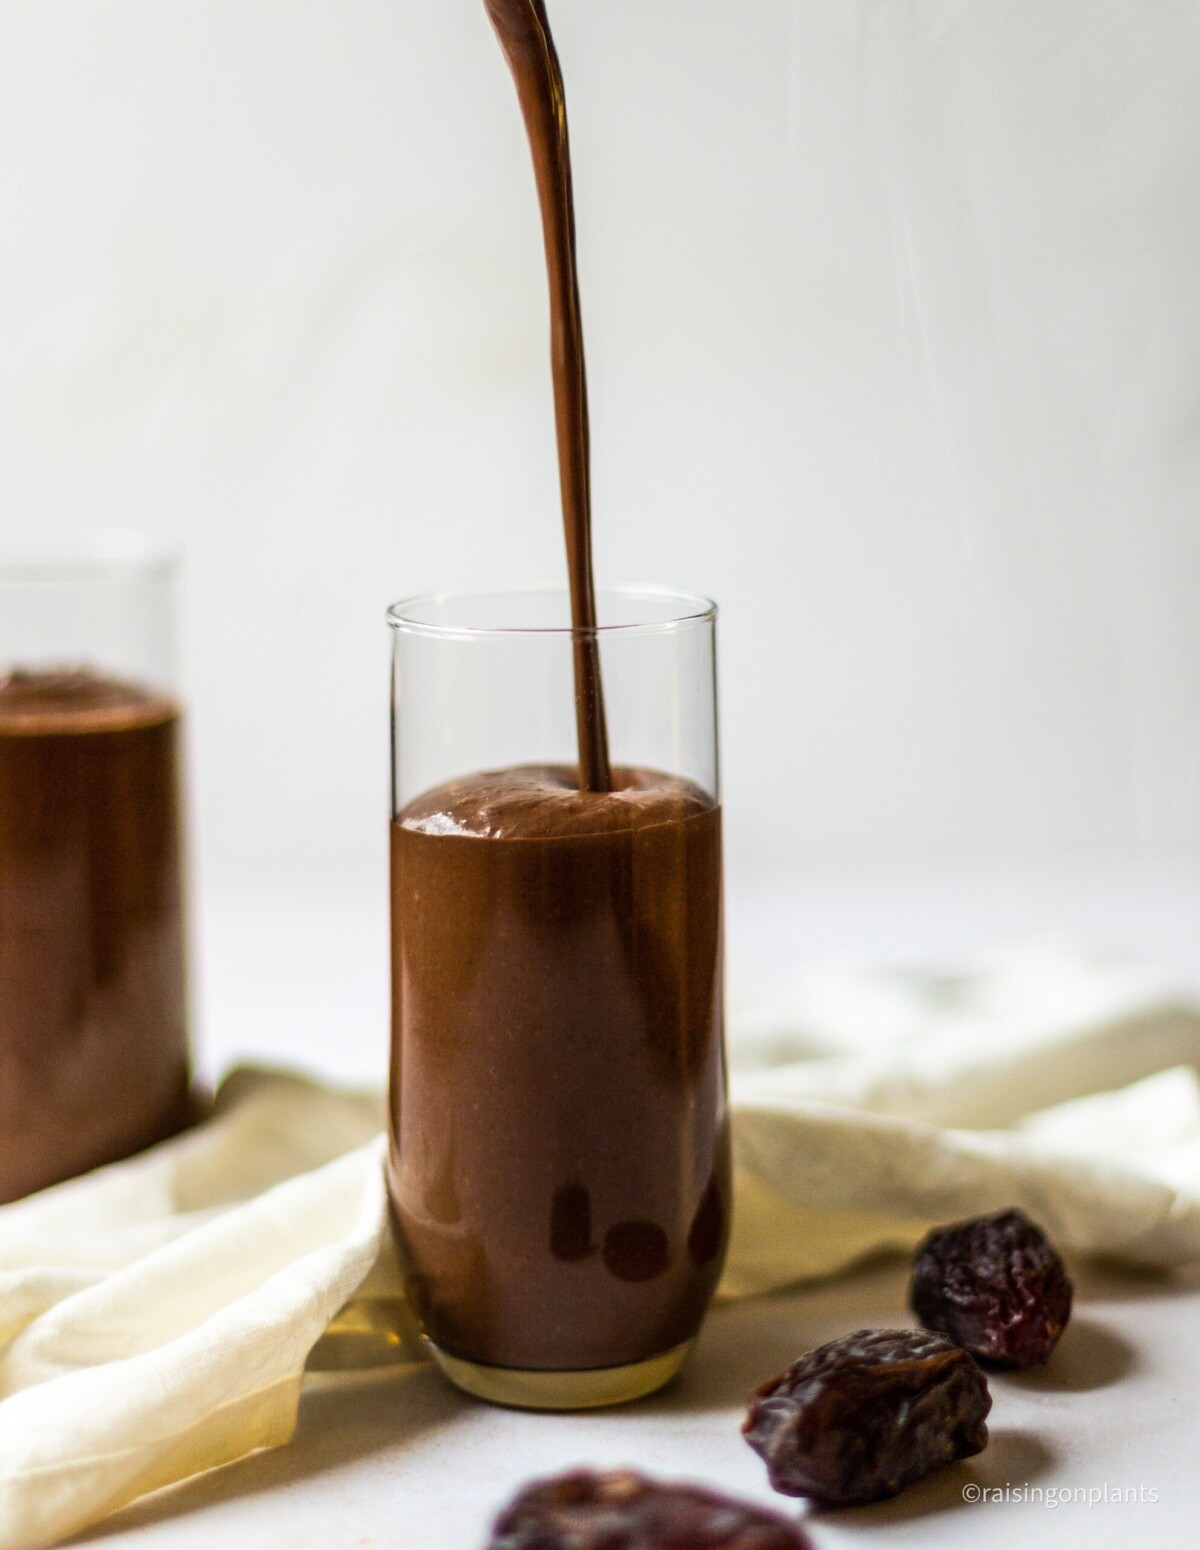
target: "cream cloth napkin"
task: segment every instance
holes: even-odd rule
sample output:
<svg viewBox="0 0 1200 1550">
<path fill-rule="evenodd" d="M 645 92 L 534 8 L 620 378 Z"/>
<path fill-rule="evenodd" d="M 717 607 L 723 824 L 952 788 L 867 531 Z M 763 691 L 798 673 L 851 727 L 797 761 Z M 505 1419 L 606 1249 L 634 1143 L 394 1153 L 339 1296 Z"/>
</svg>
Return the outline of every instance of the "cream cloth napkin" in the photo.
<svg viewBox="0 0 1200 1550">
<path fill-rule="evenodd" d="M 387 1244 L 379 1099 L 337 1091 L 287 1074 L 241 1070 L 226 1079 L 207 1124 L 140 1157 L 0 1209 L 0 1548 L 21 1550 L 52 1544 L 151 1489 L 290 1438 L 305 1362 L 315 1347 L 336 1365 L 339 1329 L 352 1347 L 365 1331 L 382 1335 L 391 1360 L 418 1359 Z M 736 1168 L 735 1229 L 722 1295 L 739 1297 L 837 1271 L 881 1247 L 908 1248 L 931 1223 L 1012 1203 L 1028 1209 L 1068 1248 L 1168 1267 L 1200 1257 L 1200 1012 L 1146 972 L 1050 952 L 1020 952 L 953 975 L 925 976 L 848 968 L 807 971 L 773 1006 L 735 1020 L 733 1089 Z"/>
</svg>

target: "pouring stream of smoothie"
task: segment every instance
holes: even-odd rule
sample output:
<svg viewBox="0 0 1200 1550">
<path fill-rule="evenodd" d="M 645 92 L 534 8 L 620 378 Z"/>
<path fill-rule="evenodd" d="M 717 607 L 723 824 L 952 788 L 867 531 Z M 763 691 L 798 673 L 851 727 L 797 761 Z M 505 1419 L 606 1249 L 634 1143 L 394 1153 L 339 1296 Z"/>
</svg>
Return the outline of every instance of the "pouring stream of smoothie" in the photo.
<svg viewBox="0 0 1200 1550">
<path fill-rule="evenodd" d="M 563 82 L 543 0 L 483 0 L 513 74 L 531 149 L 542 218 L 550 297 L 552 361 L 559 469 L 574 637 L 575 696 L 581 789 L 604 792 L 612 786 L 596 629 L 597 622 L 592 562 L 589 419 L 577 266 L 570 149 Z"/>
</svg>

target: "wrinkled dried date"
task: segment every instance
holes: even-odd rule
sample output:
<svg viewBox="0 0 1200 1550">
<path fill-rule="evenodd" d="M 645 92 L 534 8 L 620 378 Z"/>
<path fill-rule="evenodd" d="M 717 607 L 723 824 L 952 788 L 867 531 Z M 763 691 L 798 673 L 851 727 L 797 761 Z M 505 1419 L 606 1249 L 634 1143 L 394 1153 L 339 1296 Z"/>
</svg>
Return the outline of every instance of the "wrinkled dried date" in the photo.
<svg viewBox="0 0 1200 1550">
<path fill-rule="evenodd" d="M 941 1336 L 923 1331 L 862 1330 L 812 1350 L 786 1371 L 754 1392 L 743 1429 L 748 1442 L 765 1460 L 772 1486 L 783 1493 L 808 1497 L 827 1505 L 861 1504 L 891 1496 L 933 1470 L 981 1451 L 987 1444 L 986 1416 L 992 1405 L 985 1377 L 971 1356 Z"/>
<path fill-rule="evenodd" d="M 525 1486 L 495 1523 L 489 1550 L 813 1550 L 810 1539 L 799 1526 L 767 1510 L 687 1484 L 654 1481 L 628 1471 L 602 1473 L 580 1470 Z"/>
<path fill-rule="evenodd" d="M 1039 1227 L 1015 1208 L 955 1223 L 931 1232 L 919 1246 L 914 1260 L 909 1304 L 923 1327 L 942 1333 L 980 1359 L 1007 1367 L 1026 1367 L 1045 1363 L 1069 1320 L 1073 1289 L 1060 1256 Z"/>
</svg>

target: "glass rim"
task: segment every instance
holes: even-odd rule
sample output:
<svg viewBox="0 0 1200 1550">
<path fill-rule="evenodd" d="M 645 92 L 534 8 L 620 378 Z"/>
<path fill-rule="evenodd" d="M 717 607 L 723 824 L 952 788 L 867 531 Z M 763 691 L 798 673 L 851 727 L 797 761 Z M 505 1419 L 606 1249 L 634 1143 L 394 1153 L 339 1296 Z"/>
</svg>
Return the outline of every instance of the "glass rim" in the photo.
<svg viewBox="0 0 1200 1550">
<path fill-rule="evenodd" d="M 572 625 L 474 625 L 466 623 L 434 622 L 410 616 L 423 607 L 528 599 L 569 598 L 566 587 L 465 591 L 444 591 L 415 594 L 390 605 L 385 612 L 389 628 L 404 633 L 443 638 L 474 638 L 524 636 L 574 636 L 578 633 L 601 636 L 669 633 L 682 628 L 716 621 L 719 606 L 708 597 L 655 586 L 626 586 L 598 589 L 597 600 L 611 598 L 665 602 L 678 606 L 670 618 L 597 625 L 595 629 L 577 633 Z"/>
<path fill-rule="evenodd" d="M 168 574 L 177 568 L 181 549 L 173 543 L 135 530 L 99 528 L 68 531 L 60 535 L 0 540 L 0 582 L 76 582 L 112 580 L 131 576 L 154 578 Z"/>
</svg>

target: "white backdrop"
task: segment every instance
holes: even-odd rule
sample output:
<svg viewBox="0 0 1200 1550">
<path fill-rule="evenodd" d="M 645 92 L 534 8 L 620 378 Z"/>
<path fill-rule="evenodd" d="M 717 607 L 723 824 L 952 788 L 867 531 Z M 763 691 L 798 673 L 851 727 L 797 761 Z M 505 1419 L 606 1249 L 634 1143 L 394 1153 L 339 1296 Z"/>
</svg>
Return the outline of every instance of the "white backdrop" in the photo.
<svg viewBox="0 0 1200 1550">
<path fill-rule="evenodd" d="M 734 865 L 794 870 L 821 860 L 1198 846 L 1200 816 L 1200 5 L 1194 0 L 739 0 L 551 0 L 572 106 L 594 419 L 599 573 L 604 582 L 652 581 L 713 593 L 723 605 L 724 763 Z M 116 521 L 182 540 L 188 559 L 184 635 L 202 871 L 214 883 L 286 873 L 378 884 L 386 801 L 386 602 L 422 588 L 552 583 L 561 576 L 539 235 L 516 101 L 477 0 L 3 0 L 0 4 L 0 519 L 5 530 Z"/>
</svg>

